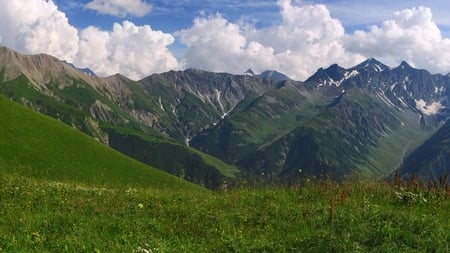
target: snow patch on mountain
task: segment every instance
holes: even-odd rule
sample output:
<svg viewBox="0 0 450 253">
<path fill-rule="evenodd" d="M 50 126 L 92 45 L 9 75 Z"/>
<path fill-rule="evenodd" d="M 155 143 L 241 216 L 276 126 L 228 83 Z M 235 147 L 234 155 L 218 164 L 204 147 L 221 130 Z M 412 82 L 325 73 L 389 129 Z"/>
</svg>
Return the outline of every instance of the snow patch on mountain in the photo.
<svg viewBox="0 0 450 253">
<path fill-rule="evenodd" d="M 380 72 L 384 70 L 384 68 L 378 64 L 375 64 L 374 67 L 376 72 Z"/>
<path fill-rule="evenodd" d="M 205 98 L 202 93 L 199 92 L 201 91 L 197 91 L 196 93 L 199 99 L 204 103 L 205 103 Z"/>
<path fill-rule="evenodd" d="M 393 91 L 393 90 L 396 86 L 398 83 L 396 82 L 390 86 L 390 90 Z"/>
<path fill-rule="evenodd" d="M 333 86 L 338 87 L 345 81 L 359 74 L 359 73 L 356 69 L 354 70 L 353 70 L 345 72 L 343 78 L 339 80 L 335 80 L 331 77 L 328 77 L 328 80 L 323 81 L 323 82 L 318 84 L 317 87 L 326 86 Z"/>
<path fill-rule="evenodd" d="M 378 90 L 376 94 L 378 98 L 382 100 L 384 102 L 391 107 L 396 107 L 395 104 L 392 103 L 390 99 L 386 96 L 383 90 Z"/>
<path fill-rule="evenodd" d="M 351 70 L 353 71 L 349 71 L 344 74 L 344 79 L 346 80 L 350 78 L 359 74 L 360 73 L 356 70 Z"/>
<path fill-rule="evenodd" d="M 224 107 L 221 101 L 221 91 L 217 90 L 219 89 L 214 89 L 215 95 L 216 95 L 216 99 L 218 103 L 222 113 L 225 115 L 225 112 Z"/>
<path fill-rule="evenodd" d="M 165 111 L 164 107 L 162 103 L 161 97 L 160 96 L 158 100 L 160 107 L 160 109 L 163 111 Z"/>
<path fill-rule="evenodd" d="M 404 98 L 396 96 L 396 98 L 400 101 L 404 108 L 407 108 L 408 107 L 408 103 L 404 100 Z"/>
<path fill-rule="evenodd" d="M 415 100 L 416 104 L 416 108 L 422 112 L 424 114 L 429 116 L 434 115 L 436 115 L 441 109 L 446 108 L 439 102 L 432 102 L 431 104 L 427 104 L 423 99 L 417 99 L 419 100 Z"/>
<path fill-rule="evenodd" d="M 434 87 L 435 89 L 434 93 L 435 92 L 437 94 L 442 94 L 445 90 L 446 89 L 442 86 L 440 87 Z"/>
</svg>

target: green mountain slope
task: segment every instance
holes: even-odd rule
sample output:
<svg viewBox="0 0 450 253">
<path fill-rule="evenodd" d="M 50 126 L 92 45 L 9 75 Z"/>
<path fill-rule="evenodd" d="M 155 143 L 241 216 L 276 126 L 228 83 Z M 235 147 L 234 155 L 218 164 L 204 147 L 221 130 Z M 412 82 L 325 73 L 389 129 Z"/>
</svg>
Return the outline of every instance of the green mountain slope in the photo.
<svg viewBox="0 0 450 253">
<path fill-rule="evenodd" d="M 0 170 L 4 173 L 10 173 L 53 180 L 71 181 L 96 184 L 110 184 L 163 188 L 178 188 L 195 189 L 196 187 L 187 182 L 163 172 L 145 165 L 109 148 L 95 140 L 60 122 L 42 115 L 15 103 L 0 95 Z"/>
<path fill-rule="evenodd" d="M 448 120 L 437 132 L 408 156 L 405 159 L 400 170 L 402 174 L 410 176 L 414 174 L 428 180 L 429 179 L 435 180 L 442 176 L 450 174 L 450 120 Z"/>
<path fill-rule="evenodd" d="M 121 128 L 110 126 L 109 130 L 107 130 L 109 138 L 109 145 L 115 149 L 138 160 L 158 168 L 165 168 L 165 171 L 185 179 L 191 182 L 211 188 L 217 188 L 226 177 L 234 178 L 239 171 L 237 167 L 224 163 L 216 158 L 179 143 L 163 138 L 156 138 L 128 128 Z"/>
<path fill-rule="evenodd" d="M 336 97 L 328 97 L 312 92 L 296 91 L 294 86 L 287 85 L 283 87 L 249 99 L 238 105 L 234 111 L 214 128 L 205 131 L 191 142 L 193 146 L 219 157 L 231 163 L 236 163 L 247 176 L 265 175 L 271 178 L 293 179 L 315 176 L 342 179 L 347 175 L 356 173 L 365 176 L 379 176 L 388 174 L 401 163 L 402 155 L 411 147 L 417 146 L 430 131 L 422 129 L 415 115 L 410 115 L 391 107 L 375 95 L 356 88 L 350 89 Z"/>
<path fill-rule="evenodd" d="M 152 75 L 144 79 L 139 81 L 144 90 L 146 101 L 153 101 L 153 107 L 148 103 L 143 109 L 151 112 L 156 115 L 157 121 L 154 127 L 166 133 L 173 138 L 181 142 L 187 142 L 203 130 L 211 127 L 221 120 L 249 95 L 254 94 L 260 95 L 269 90 L 276 88 L 277 82 L 271 79 L 256 77 L 252 77 L 222 73 L 215 73 L 193 69 L 189 69 L 184 71 L 172 71 L 165 73 Z M 134 93 L 135 98 L 139 93 Z"/>
<path fill-rule="evenodd" d="M 156 96 L 150 96 L 140 83 L 128 79 L 120 75 L 116 75 L 106 78 L 91 77 L 49 55 L 22 55 L 0 46 L 0 92 L 9 98 L 70 125 L 119 151 L 145 163 L 196 183 L 210 187 L 217 187 L 224 178 L 235 176 L 238 171 L 235 167 L 227 165 L 220 161 L 174 141 L 173 136 L 169 136 L 157 126 L 162 124 L 171 127 L 177 125 L 176 120 L 166 117 L 168 113 L 161 109 L 160 102 Z M 174 159 L 172 150 L 176 150 L 178 157 Z M 163 94 L 159 94 L 160 99 Z"/>
<path fill-rule="evenodd" d="M 299 91 L 299 87 L 289 82 L 282 82 L 278 87 L 268 90 L 264 93 L 260 94 L 253 92 L 248 94 L 229 114 L 225 119 L 221 121 L 215 126 L 202 132 L 191 141 L 192 146 L 232 163 L 238 162 L 256 149 L 269 145 L 276 140 L 289 133 L 301 123 L 309 120 L 321 111 L 321 107 L 315 105 Z"/>
</svg>

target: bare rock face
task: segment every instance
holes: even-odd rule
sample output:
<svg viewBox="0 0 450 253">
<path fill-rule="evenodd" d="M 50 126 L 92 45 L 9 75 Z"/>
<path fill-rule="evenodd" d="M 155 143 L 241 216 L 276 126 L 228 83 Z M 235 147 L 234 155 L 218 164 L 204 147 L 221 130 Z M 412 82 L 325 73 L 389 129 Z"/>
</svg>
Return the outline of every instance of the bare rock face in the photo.
<svg viewBox="0 0 450 253">
<path fill-rule="evenodd" d="M 146 125 L 146 126 L 155 127 L 158 122 L 159 119 L 153 114 L 147 111 L 141 110 L 131 110 L 130 113 L 130 115 L 140 122 Z"/>
<path fill-rule="evenodd" d="M 98 120 L 108 122 L 113 122 L 118 123 L 116 117 L 113 113 L 112 109 L 107 105 L 98 100 L 95 100 L 95 101 L 91 106 L 89 110 L 92 117 Z"/>
<path fill-rule="evenodd" d="M 90 76 L 81 72 L 67 64 L 52 56 L 44 54 L 32 55 L 23 55 L 5 47 L 0 47 L 0 65 L 5 66 L 4 73 L 4 80 L 9 80 L 17 78 L 18 76 L 22 74 L 26 76 L 34 86 L 40 90 L 46 90 L 46 84 L 51 82 L 58 83 L 61 88 L 72 85 L 72 80 L 67 79 L 67 75 L 75 79 L 79 79 L 91 84 L 96 85 L 98 84 L 98 79 Z"/>
</svg>

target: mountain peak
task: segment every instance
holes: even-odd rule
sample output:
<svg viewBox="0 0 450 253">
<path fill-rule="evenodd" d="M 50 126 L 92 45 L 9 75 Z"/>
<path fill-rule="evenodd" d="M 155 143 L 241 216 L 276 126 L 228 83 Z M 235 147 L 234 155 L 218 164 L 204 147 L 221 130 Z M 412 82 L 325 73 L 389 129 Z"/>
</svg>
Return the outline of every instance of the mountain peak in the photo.
<svg viewBox="0 0 450 253">
<path fill-rule="evenodd" d="M 53 56 L 46 54 L 36 54 L 32 55 L 26 54 L 22 54 L 6 47 L 0 46 L 0 65 L 5 66 L 4 71 L 4 75 L 9 79 L 13 79 L 23 74 L 29 79 L 31 83 L 40 89 L 46 84 L 50 82 L 59 82 L 61 86 L 70 85 L 70 82 L 64 81 L 66 76 L 70 76 L 76 79 L 80 79 L 90 83 L 96 77 L 93 75 L 88 75 L 73 67 L 73 65 L 65 63 Z"/>
<path fill-rule="evenodd" d="M 381 72 L 389 68 L 389 67 L 372 57 L 353 67 L 352 69 L 361 70 L 371 70 L 377 72 Z"/>
<path fill-rule="evenodd" d="M 103 79 L 110 80 L 119 80 L 130 81 L 130 79 L 123 75 L 119 73 L 116 73 L 116 74 L 106 77 Z"/>
<path fill-rule="evenodd" d="M 252 69 L 249 68 L 248 70 L 244 72 L 244 75 L 247 76 L 254 76 L 255 74 Z"/>
<path fill-rule="evenodd" d="M 341 79 L 346 71 L 347 70 L 337 64 L 332 64 L 326 69 L 325 70 L 328 76 L 335 80 L 337 80 Z"/>
<path fill-rule="evenodd" d="M 414 68 L 405 61 L 402 61 L 399 66 L 399 68 L 406 69 L 411 69 Z"/>
<path fill-rule="evenodd" d="M 94 71 L 93 71 L 89 68 L 79 68 L 72 63 L 68 62 L 65 60 L 61 61 L 66 64 L 67 64 L 73 68 L 74 68 L 90 76 L 95 76 L 93 77 L 97 76 Z"/>
<path fill-rule="evenodd" d="M 289 79 L 290 78 L 286 75 L 280 72 L 273 70 L 267 70 L 263 72 L 258 76 L 260 76 L 264 78 L 270 78 L 274 79 L 278 81 L 284 81 Z"/>
</svg>

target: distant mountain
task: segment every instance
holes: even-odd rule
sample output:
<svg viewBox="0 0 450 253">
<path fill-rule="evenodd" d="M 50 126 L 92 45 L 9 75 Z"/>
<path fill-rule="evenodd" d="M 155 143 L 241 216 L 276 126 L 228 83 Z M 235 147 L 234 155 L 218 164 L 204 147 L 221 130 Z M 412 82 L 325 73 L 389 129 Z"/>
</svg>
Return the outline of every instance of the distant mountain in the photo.
<svg viewBox="0 0 450 253">
<path fill-rule="evenodd" d="M 77 67 L 73 64 L 66 61 L 63 61 L 63 63 L 65 63 L 78 70 L 90 76 L 97 76 L 94 71 L 93 71 L 89 68 L 79 68 Z"/>
<path fill-rule="evenodd" d="M 450 116 L 450 75 L 430 74 L 427 70 L 416 69 L 404 62 L 393 69 L 372 58 L 347 69 L 336 64 L 320 69 L 304 82 L 294 81 L 275 71 L 268 71 L 258 75 L 250 70 L 241 75 L 215 73 L 194 69 L 155 74 L 138 81 L 133 81 L 119 74 L 105 78 L 88 75 L 52 57 L 43 55 L 25 56 L 5 48 L 0 48 L 0 91 L 11 99 L 65 122 L 130 156 L 178 176 L 209 187 L 216 187 L 223 181 L 235 177 L 240 168 L 240 176 L 258 180 L 263 175 L 280 180 L 293 180 L 309 177 L 330 177 L 339 180 L 354 174 L 372 176 L 387 175 L 400 166 L 405 157 L 435 134 L 442 136 L 439 131 Z M 441 151 L 442 144 L 436 144 Z"/>
<path fill-rule="evenodd" d="M 244 72 L 244 76 L 257 77 L 267 78 L 272 79 L 278 81 L 284 81 L 289 79 L 289 77 L 284 74 L 274 70 L 268 70 L 263 72 L 259 74 L 255 74 L 253 70 L 252 69 L 248 69 L 248 70 Z"/>
<path fill-rule="evenodd" d="M 265 71 L 258 75 L 261 77 L 266 78 L 270 78 L 274 79 L 278 81 L 284 81 L 289 79 L 289 77 L 284 74 L 277 71 L 271 70 L 267 70 L 269 71 Z"/>
<path fill-rule="evenodd" d="M 252 69 L 249 69 L 243 73 L 245 74 L 243 75 L 248 76 L 255 76 L 255 74 Z"/>
<path fill-rule="evenodd" d="M 222 73 L 213 73 L 195 69 L 190 69 L 183 71 L 172 71 L 165 73 L 152 75 L 139 81 L 140 87 L 146 96 L 145 100 L 134 99 L 135 103 L 132 107 L 138 106 L 146 112 L 150 112 L 155 116 L 151 126 L 181 142 L 190 142 L 188 141 L 205 129 L 212 127 L 228 115 L 235 107 L 249 96 L 258 96 L 265 93 L 268 90 L 276 88 L 277 84 L 276 80 L 244 75 L 234 75 Z"/>
<path fill-rule="evenodd" d="M 390 68 L 377 60 L 373 58 L 370 58 L 365 61 L 351 68 L 351 70 L 355 70 L 363 72 L 372 72 L 370 73 L 378 72 L 382 72 L 386 70 L 389 70 Z"/>
<path fill-rule="evenodd" d="M 378 175 L 388 174 L 400 165 L 403 156 L 411 151 L 425 139 L 427 135 L 439 129 L 439 122 L 448 117 L 448 94 L 450 85 L 448 76 L 433 75 L 426 71 L 412 68 L 404 62 L 395 68 L 390 68 L 374 59 L 370 59 L 347 70 L 335 64 L 325 69 L 321 68 L 303 83 L 290 81 L 280 82 L 275 89 L 242 102 L 219 124 L 195 137 L 190 143 L 195 147 L 235 164 L 250 174 L 271 174 L 276 177 L 294 178 L 304 176 L 328 176 L 339 178 L 355 173 Z"/>
</svg>

